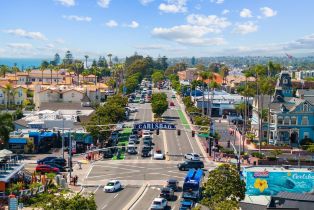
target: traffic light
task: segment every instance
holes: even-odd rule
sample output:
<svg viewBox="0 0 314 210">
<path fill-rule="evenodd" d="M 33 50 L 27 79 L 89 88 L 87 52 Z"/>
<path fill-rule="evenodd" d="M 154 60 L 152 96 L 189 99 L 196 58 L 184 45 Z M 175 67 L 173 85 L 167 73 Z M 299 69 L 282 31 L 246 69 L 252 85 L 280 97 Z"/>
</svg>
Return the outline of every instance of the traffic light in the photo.
<svg viewBox="0 0 314 210">
<path fill-rule="evenodd" d="M 159 135 L 159 129 L 156 130 L 156 135 Z"/>
<path fill-rule="evenodd" d="M 196 131 L 192 130 L 192 137 L 195 137 L 195 132 Z"/>
<path fill-rule="evenodd" d="M 177 131 L 177 135 L 180 136 L 181 132 L 179 128 Z"/>
</svg>

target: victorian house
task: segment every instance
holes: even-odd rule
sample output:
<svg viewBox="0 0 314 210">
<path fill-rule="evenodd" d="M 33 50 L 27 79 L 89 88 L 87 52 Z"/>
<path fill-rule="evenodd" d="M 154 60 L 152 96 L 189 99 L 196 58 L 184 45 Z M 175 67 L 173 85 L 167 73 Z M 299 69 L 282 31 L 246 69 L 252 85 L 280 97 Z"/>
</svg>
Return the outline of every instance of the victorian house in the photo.
<svg viewBox="0 0 314 210">
<path fill-rule="evenodd" d="M 303 139 L 310 139 L 314 142 L 314 114 L 313 97 L 304 97 L 303 95 L 299 95 L 299 97 L 294 97 L 292 88 L 291 77 L 288 72 L 281 72 L 277 82 L 274 95 L 270 103 L 270 112 L 269 143 L 274 144 L 286 144 L 294 146 L 298 146 Z M 268 126 L 262 127 L 267 129 Z"/>
</svg>

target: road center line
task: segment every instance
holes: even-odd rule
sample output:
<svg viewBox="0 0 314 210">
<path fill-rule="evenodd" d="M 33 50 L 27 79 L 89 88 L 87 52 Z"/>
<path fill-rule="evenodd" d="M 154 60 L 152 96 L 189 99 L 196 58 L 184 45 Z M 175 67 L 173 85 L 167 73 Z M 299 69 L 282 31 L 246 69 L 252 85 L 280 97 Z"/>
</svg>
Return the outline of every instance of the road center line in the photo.
<svg viewBox="0 0 314 210">
<path fill-rule="evenodd" d="M 95 194 L 101 186 L 100 184 L 93 193 Z"/>
<path fill-rule="evenodd" d="M 114 197 L 114 200 L 118 195 L 120 194 L 116 194 Z"/>
</svg>

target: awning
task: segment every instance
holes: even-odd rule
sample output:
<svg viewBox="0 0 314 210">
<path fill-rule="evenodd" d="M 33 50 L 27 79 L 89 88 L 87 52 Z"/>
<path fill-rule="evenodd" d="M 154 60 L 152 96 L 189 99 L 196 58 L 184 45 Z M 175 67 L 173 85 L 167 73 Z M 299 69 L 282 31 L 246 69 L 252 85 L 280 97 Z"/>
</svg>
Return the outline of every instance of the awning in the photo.
<svg viewBox="0 0 314 210">
<path fill-rule="evenodd" d="M 27 142 L 28 141 L 24 138 L 10 138 L 9 140 L 9 144 L 26 144 Z"/>
</svg>

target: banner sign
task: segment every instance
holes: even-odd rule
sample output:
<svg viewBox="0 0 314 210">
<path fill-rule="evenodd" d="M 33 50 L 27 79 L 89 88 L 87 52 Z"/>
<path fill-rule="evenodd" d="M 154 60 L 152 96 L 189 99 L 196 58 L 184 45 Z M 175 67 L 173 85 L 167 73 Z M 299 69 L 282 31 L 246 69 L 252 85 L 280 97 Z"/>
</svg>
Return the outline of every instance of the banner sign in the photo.
<svg viewBox="0 0 314 210">
<path fill-rule="evenodd" d="M 251 195 L 275 195 L 281 192 L 301 193 L 312 192 L 314 189 L 314 172 L 309 171 L 299 172 L 288 172 L 280 171 L 276 172 L 262 171 L 256 172 L 246 171 L 244 173 L 246 184 L 246 194 Z"/>
<path fill-rule="evenodd" d="M 145 123 L 135 124 L 134 123 L 134 128 L 136 129 L 143 130 L 141 129 L 148 130 L 155 130 L 159 129 L 160 130 L 174 130 L 176 129 L 175 125 L 166 123 L 164 122 L 143 122 Z"/>
</svg>

